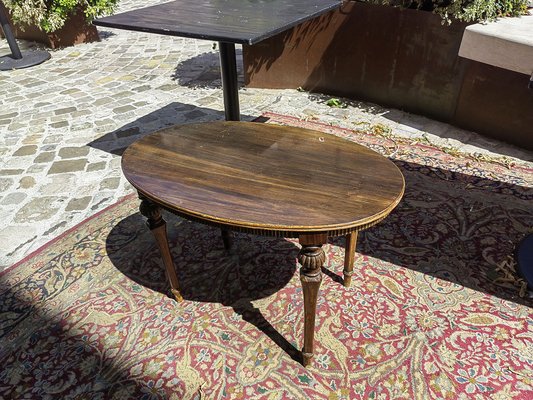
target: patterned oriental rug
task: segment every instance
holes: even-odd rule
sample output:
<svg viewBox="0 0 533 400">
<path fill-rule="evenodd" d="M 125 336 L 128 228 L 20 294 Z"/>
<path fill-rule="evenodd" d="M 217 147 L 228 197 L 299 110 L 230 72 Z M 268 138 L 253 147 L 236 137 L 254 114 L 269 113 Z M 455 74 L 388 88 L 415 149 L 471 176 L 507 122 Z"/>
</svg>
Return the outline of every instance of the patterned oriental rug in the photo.
<svg viewBox="0 0 533 400">
<path fill-rule="evenodd" d="M 521 280 L 512 273 L 513 248 L 533 227 L 533 194 L 531 169 L 376 134 L 367 134 L 268 113 L 269 122 L 308 127 L 356 141 L 391 157 L 404 173 L 407 184 L 405 198 L 385 221 L 360 234 L 352 288 L 344 288 L 340 282 L 344 253 L 342 237 L 326 246 L 327 261 L 317 309 L 316 354 L 313 365 L 305 370 L 298 362 L 303 336 L 303 302 L 296 262 L 298 247 L 296 241 L 237 234 L 234 254 L 225 254 L 219 230 L 167 216 L 171 246 L 186 300 L 179 305 L 165 295 L 167 287 L 156 243 L 137 210 L 138 201 L 133 195 L 87 220 L 0 275 L 0 399 L 492 399 L 533 399 L 533 312 L 531 300 L 519 298 Z"/>
</svg>

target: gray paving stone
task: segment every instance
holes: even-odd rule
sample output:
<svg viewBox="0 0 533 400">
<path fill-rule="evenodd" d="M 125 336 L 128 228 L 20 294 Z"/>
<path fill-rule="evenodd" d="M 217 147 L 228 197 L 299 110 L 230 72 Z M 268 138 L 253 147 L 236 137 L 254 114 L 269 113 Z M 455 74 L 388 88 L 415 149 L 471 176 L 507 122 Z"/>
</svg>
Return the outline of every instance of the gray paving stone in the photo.
<svg viewBox="0 0 533 400">
<path fill-rule="evenodd" d="M 36 163 L 47 163 L 54 160 L 55 156 L 55 152 L 51 152 L 50 151 L 46 152 L 43 152 L 39 153 L 37 157 L 35 158 L 33 162 Z"/>
<path fill-rule="evenodd" d="M 46 131 L 45 130 L 44 126 L 48 123 L 48 118 L 43 118 L 45 119 L 33 120 L 32 118 L 31 122 L 31 126 L 34 131 L 42 132 Z"/>
<path fill-rule="evenodd" d="M 66 121 L 58 121 L 60 122 L 55 122 L 50 124 L 51 127 L 54 128 L 58 129 L 61 128 L 68 126 L 70 124 Z"/>
<path fill-rule="evenodd" d="M 151 122 L 158 121 L 159 119 L 157 116 L 148 114 L 150 115 L 148 115 L 144 116 L 139 119 L 139 122 L 143 124 L 146 124 Z"/>
<path fill-rule="evenodd" d="M 20 192 L 13 192 L 15 193 L 10 193 L 5 196 L 2 200 L 0 204 L 5 205 L 19 204 L 23 202 L 26 198 L 28 196 L 26 193 Z"/>
<path fill-rule="evenodd" d="M 171 91 L 175 89 L 176 87 L 175 85 L 169 84 L 165 84 L 160 86 L 156 89 L 163 91 Z"/>
<path fill-rule="evenodd" d="M 77 110 L 77 108 L 75 107 L 68 107 L 64 108 L 55 110 L 55 114 L 57 115 L 68 114 L 66 113 L 71 113 Z"/>
<path fill-rule="evenodd" d="M 22 169 L 2 169 L 4 170 L 0 170 L 0 176 L 17 175 L 19 175 L 25 171 Z"/>
<path fill-rule="evenodd" d="M 64 114 L 65 115 L 55 115 L 48 118 L 49 121 L 53 123 L 55 122 L 59 122 L 66 121 L 68 122 L 70 119 L 68 115 Z"/>
<path fill-rule="evenodd" d="M 37 151 L 37 146 L 35 145 L 27 145 L 22 147 L 21 147 L 13 153 L 13 156 L 19 157 L 20 156 L 27 156 L 35 154 Z"/>
<path fill-rule="evenodd" d="M 16 145 L 19 141 L 19 138 L 8 138 L 4 140 L 4 145 L 8 146 L 12 146 Z"/>
<path fill-rule="evenodd" d="M 36 102 L 34 106 L 37 109 L 48 106 L 49 106 L 53 103 L 47 102 Z"/>
<path fill-rule="evenodd" d="M 40 173 L 44 171 L 48 168 L 48 165 L 46 164 L 34 164 L 27 168 L 26 173 L 32 174 L 36 174 Z"/>
<path fill-rule="evenodd" d="M 44 152 L 48 152 L 53 151 L 57 149 L 59 145 L 59 143 L 55 144 L 48 144 L 44 146 L 41 147 L 41 151 Z"/>
<path fill-rule="evenodd" d="M 115 133 L 116 137 L 119 138 L 124 138 L 138 135 L 140 133 L 140 129 L 138 127 L 135 127 L 119 131 Z"/>
<path fill-rule="evenodd" d="M 87 160 L 83 159 L 77 159 L 75 160 L 63 160 L 54 162 L 49 169 L 48 174 L 56 174 L 69 172 L 82 171 L 85 169 L 85 165 L 87 164 Z"/>
<path fill-rule="evenodd" d="M 109 189 L 115 189 L 119 186 L 120 182 L 120 178 L 114 177 L 116 178 L 107 178 L 102 181 L 100 185 L 100 190 Z"/>
<path fill-rule="evenodd" d="M 112 110 L 115 114 L 121 114 L 126 112 L 135 110 L 135 107 L 130 105 L 126 105 L 126 106 L 117 107 Z"/>
<path fill-rule="evenodd" d="M 13 118 L 18 116 L 18 112 L 13 112 L 9 113 L 4 113 L 0 114 L 0 120 L 9 119 Z"/>
<path fill-rule="evenodd" d="M 88 155 L 90 150 L 90 148 L 85 146 L 86 147 L 65 147 L 60 149 L 58 154 L 61 158 L 65 159 L 76 158 L 80 158 Z"/>
<path fill-rule="evenodd" d="M 60 92 L 60 94 L 65 95 L 71 94 L 78 93 L 82 92 L 81 89 L 77 88 L 69 88 L 71 89 L 67 89 Z M 80 75 L 81 74 L 84 72 L 80 71 Z"/>
<path fill-rule="evenodd" d="M 40 221 L 46 220 L 55 215 L 59 210 L 58 201 L 62 198 L 56 197 L 48 196 L 33 199 L 22 207 L 17 213 L 15 217 L 15 222 L 24 224 L 25 223 Z"/>
<path fill-rule="evenodd" d="M 14 182 L 14 180 L 9 178 L 0 178 L 0 192 L 4 192 L 8 190 Z"/>
<path fill-rule="evenodd" d="M 80 111 L 76 111 L 71 114 L 72 118 L 79 118 L 85 116 L 90 115 L 93 113 L 89 110 L 78 110 Z"/>
<path fill-rule="evenodd" d="M 91 196 L 86 196 L 84 197 L 71 199 L 65 209 L 65 211 L 76 211 L 85 210 L 91 202 L 92 198 Z"/>
<path fill-rule="evenodd" d="M 23 96 L 17 95 L 16 96 L 8 97 L 6 99 L 6 104 L 11 104 L 22 100 L 26 100 Z"/>
<path fill-rule="evenodd" d="M 91 122 L 82 122 L 80 123 L 73 123 L 71 127 L 71 131 L 79 131 L 84 130 L 91 129 L 93 125 Z"/>
<path fill-rule="evenodd" d="M 44 138 L 43 143 L 46 144 L 53 144 L 60 143 L 62 139 L 62 135 L 55 134 L 53 135 L 48 135 Z"/>
<path fill-rule="evenodd" d="M 101 161 L 103 162 L 92 163 L 87 166 L 87 172 L 100 171 L 106 168 L 107 164 L 105 161 Z"/>
<path fill-rule="evenodd" d="M 185 114 L 186 119 L 196 120 L 206 116 L 206 113 L 202 111 L 198 110 L 195 110 Z"/>
<path fill-rule="evenodd" d="M 99 120 L 95 121 L 95 125 L 100 126 L 108 125 L 112 125 L 114 124 L 114 120 L 110 119 L 101 119 L 103 120 Z"/>
<path fill-rule="evenodd" d="M 77 175 L 74 173 L 65 173 L 63 174 L 51 175 L 41 179 L 39 182 L 39 188 L 38 195 L 42 195 L 47 196 L 61 194 L 68 194 L 72 193 L 72 188 L 76 186 L 77 180 Z"/>
<path fill-rule="evenodd" d="M 42 135 L 40 134 L 31 134 L 33 135 L 29 135 L 23 139 L 22 143 L 25 144 L 35 144 L 39 143 L 42 138 Z"/>
<path fill-rule="evenodd" d="M 14 121 L 16 122 L 12 122 L 9 126 L 9 129 L 14 131 L 19 129 L 24 128 L 28 125 L 27 124 L 21 123 L 17 121 Z"/>
<path fill-rule="evenodd" d="M 127 98 L 134 94 L 130 91 L 123 91 L 113 95 L 112 98 L 115 100 Z"/>
<path fill-rule="evenodd" d="M 137 87 L 136 87 L 132 89 L 133 91 L 138 92 L 143 92 L 151 89 L 152 88 L 148 85 L 142 85 Z"/>
<path fill-rule="evenodd" d="M 115 171 L 120 171 L 121 163 L 121 158 L 119 157 L 114 157 L 114 158 L 110 160 L 109 165 L 110 168 Z"/>
<path fill-rule="evenodd" d="M 21 178 L 20 177 L 18 189 L 27 189 L 31 188 L 35 186 L 36 182 L 35 178 L 31 176 L 26 176 Z"/>
</svg>

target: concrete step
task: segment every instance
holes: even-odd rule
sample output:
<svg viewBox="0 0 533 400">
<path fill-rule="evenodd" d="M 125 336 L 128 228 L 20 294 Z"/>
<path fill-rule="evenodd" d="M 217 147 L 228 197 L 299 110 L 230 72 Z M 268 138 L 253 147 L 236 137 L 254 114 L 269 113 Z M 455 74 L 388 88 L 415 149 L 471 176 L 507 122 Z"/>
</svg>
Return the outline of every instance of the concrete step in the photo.
<svg viewBox="0 0 533 400">
<path fill-rule="evenodd" d="M 513 18 L 501 18 L 496 21 L 483 24 L 476 24 L 468 26 L 465 30 L 459 52 L 459 56 L 494 66 L 513 71 L 529 75 L 533 74 L 533 12 L 531 9 L 529 15 Z"/>
</svg>

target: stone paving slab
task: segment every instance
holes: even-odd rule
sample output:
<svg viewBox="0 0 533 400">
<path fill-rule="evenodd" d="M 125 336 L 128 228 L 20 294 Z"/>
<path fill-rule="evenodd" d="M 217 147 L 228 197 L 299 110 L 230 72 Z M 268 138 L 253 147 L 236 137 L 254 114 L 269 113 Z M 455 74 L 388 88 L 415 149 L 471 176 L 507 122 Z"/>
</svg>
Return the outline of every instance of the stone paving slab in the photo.
<svg viewBox="0 0 533 400">
<path fill-rule="evenodd" d="M 29 69 L 0 72 L 0 270 L 11 265 L 60 234 L 133 191 L 120 171 L 120 155 L 125 147 L 146 133 L 175 124 L 224 119 L 217 50 L 211 42 L 100 28 L 101 42 L 51 51 L 53 57 L 43 64 Z M 292 90 L 247 89 L 240 87 L 241 112 L 244 120 L 252 120 L 266 111 L 322 121 L 353 129 L 382 129 L 388 134 L 423 140 L 460 151 L 510 157 L 516 162 L 533 166 L 533 154 L 455 127 L 422 117 L 364 102 L 345 101 L 346 108 L 331 108 L 325 103 L 329 97 Z M 121 3 L 120 11 L 162 2 L 129 0 Z M 3 40 L 0 44 L 0 54 L 9 54 L 7 45 Z M 22 42 L 21 47 L 33 47 L 32 43 Z"/>
</svg>

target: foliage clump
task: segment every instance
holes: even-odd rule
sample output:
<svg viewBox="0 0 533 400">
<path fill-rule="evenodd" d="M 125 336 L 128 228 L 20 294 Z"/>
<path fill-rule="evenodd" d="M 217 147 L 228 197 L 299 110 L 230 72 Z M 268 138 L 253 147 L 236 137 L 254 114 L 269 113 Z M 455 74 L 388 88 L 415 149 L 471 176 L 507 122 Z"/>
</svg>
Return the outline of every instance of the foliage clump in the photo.
<svg viewBox="0 0 533 400">
<path fill-rule="evenodd" d="M 69 16 L 78 12 L 83 12 L 88 21 L 92 21 L 96 17 L 112 13 L 114 10 L 119 0 L 3 0 L 4 5 L 10 12 L 12 18 L 15 22 L 19 22 L 37 26 L 46 32 L 52 32 L 61 28 Z"/>
<path fill-rule="evenodd" d="M 481 22 L 492 21 L 499 17 L 513 17 L 523 15 L 527 13 L 527 4 L 528 0 L 360 0 L 367 3 L 398 6 L 404 8 L 414 8 L 433 12 L 441 16 L 445 22 L 450 23 L 453 19 L 468 22 Z"/>
</svg>

